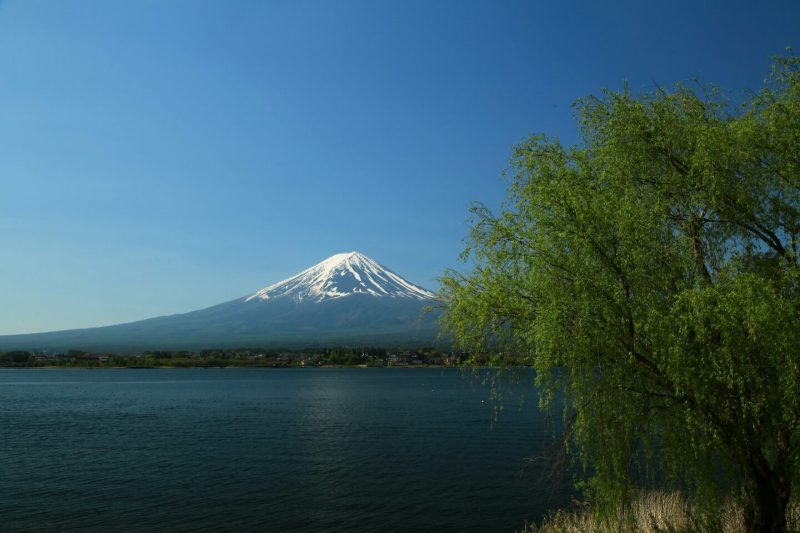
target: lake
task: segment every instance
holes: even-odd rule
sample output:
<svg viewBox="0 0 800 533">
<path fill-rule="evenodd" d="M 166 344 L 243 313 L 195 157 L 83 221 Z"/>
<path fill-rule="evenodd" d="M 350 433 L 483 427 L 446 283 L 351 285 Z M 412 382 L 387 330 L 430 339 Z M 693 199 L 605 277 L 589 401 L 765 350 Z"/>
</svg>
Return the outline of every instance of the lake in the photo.
<svg viewBox="0 0 800 533">
<path fill-rule="evenodd" d="M 542 482 L 542 468 L 529 460 L 552 444 L 553 427 L 536 408 L 536 398 L 530 395 L 523 404 L 511 398 L 495 420 L 489 390 L 455 369 L 175 369 L 109 370 L 0 369 L 0 530 L 70 530 L 369 531 L 514 531 L 553 507 L 568 503 L 568 481 L 555 486 Z"/>
</svg>

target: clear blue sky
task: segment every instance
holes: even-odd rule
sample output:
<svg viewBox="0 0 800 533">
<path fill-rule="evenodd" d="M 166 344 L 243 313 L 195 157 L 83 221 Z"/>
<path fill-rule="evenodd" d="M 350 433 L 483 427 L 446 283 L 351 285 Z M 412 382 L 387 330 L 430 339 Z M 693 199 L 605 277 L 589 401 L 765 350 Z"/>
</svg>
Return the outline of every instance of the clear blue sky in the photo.
<svg viewBox="0 0 800 533">
<path fill-rule="evenodd" d="M 619 89 L 626 78 L 637 91 L 697 77 L 718 84 L 735 96 L 760 86 L 773 56 L 800 42 L 800 1 L 517 2 L 505 1 L 338 1 L 4 0 L 0 10 L 0 334 L 103 325 L 192 310 L 245 295 L 340 251 L 360 250 L 414 282 L 435 289 L 437 276 L 448 266 L 457 266 L 469 203 L 476 199 L 495 206 L 505 193 L 502 174 L 513 146 L 532 132 L 546 132 L 571 143 L 576 138 L 570 103 L 603 88 Z"/>
</svg>

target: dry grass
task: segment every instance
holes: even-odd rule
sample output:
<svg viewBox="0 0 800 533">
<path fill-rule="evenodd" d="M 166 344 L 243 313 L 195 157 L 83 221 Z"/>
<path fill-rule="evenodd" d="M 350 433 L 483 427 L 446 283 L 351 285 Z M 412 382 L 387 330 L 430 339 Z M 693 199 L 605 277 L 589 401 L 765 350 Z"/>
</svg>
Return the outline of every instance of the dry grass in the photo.
<svg viewBox="0 0 800 533">
<path fill-rule="evenodd" d="M 732 499 L 720 508 L 716 518 L 720 521 L 713 528 L 703 525 L 707 522 L 693 512 L 692 504 L 679 492 L 663 492 L 655 491 L 643 493 L 630 507 L 617 509 L 613 516 L 604 518 L 588 509 L 571 512 L 563 510 L 557 511 L 544 520 L 541 525 L 528 525 L 523 532 L 528 533 L 676 533 L 706 531 L 729 533 L 745 532 L 742 509 Z M 794 502 L 787 511 L 787 526 L 790 531 L 800 531 L 800 502 Z"/>
<path fill-rule="evenodd" d="M 691 521 L 691 513 L 688 502 L 679 492 L 666 493 L 662 492 L 647 492 L 635 502 L 631 511 L 632 518 L 637 527 L 637 531 L 648 533 L 654 533 L 664 531 L 683 531 L 687 529 Z"/>
</svg>

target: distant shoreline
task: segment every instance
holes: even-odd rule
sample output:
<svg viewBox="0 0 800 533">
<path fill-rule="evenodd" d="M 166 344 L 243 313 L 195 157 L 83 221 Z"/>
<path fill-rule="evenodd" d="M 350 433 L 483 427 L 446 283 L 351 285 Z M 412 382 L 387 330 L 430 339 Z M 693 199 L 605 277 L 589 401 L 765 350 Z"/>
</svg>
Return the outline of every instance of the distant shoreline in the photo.
<svg viewBox="0 0 800 533">
<path fill-rule="evenodd" d="M 376 366 L 364 365 L 333 365 L 311 366 L 284 366 L 254 365 L 173 365 L 147 366 L 123 366 L 89 365 L 28 365 L 0 366 L 0 370 L 34 369 L 49 370 L 59 369 L 66 370 L 81 370 L 85 369 L 96 370 L 116 370 L 173 369 L 285 369 L 306 369 L 310 370 L 351 368 L 366 369 L 413 369 L 436 368 L 467 368 L 463 366 L 433 365 L 420 365 Z"/>
<path fill-rule="evenodd" d="M 299 350 L 259 348 L 244 348 L 230 349 L 212 348 L 194 351 L 184 350 L 152 350 L 134 354 L 72 350 L 59 353 L 35 352 L 21 350 L 0 352 L 0 368 L 225 368 L 231 367 L 242 368 L 413 368 L 462 366 L 468 359 L 464 353 L 447 351 L 437 347 L 409 348 L 388 348 L 372 346 L 334 346 Z"/>
</svg>

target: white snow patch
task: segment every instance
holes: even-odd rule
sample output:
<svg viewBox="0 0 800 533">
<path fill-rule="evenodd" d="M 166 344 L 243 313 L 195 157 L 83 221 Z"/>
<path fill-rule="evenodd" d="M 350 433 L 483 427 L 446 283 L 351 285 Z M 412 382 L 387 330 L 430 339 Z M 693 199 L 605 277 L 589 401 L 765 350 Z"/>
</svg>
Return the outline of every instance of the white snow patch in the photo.
<svg viewBox="0 0 800 533">
<path fill-rule="evenodd" d="M 394 297 L 427 300 L 435 297 L 433 293 L 408 281 L 364 255 L 357 252 L 349 252 L 334 255 L 294 276 L 264 288 L 246 298 L 245 302 L 257 299 L 266 300 L 276 298 L 291 298 L 298 302 L 306 300 L 318 301 L 349 296 L 353 294 L 368 294 L 378 297 Z M 352 277 L 359 283 L 353 288 Z"/>
</svg>

